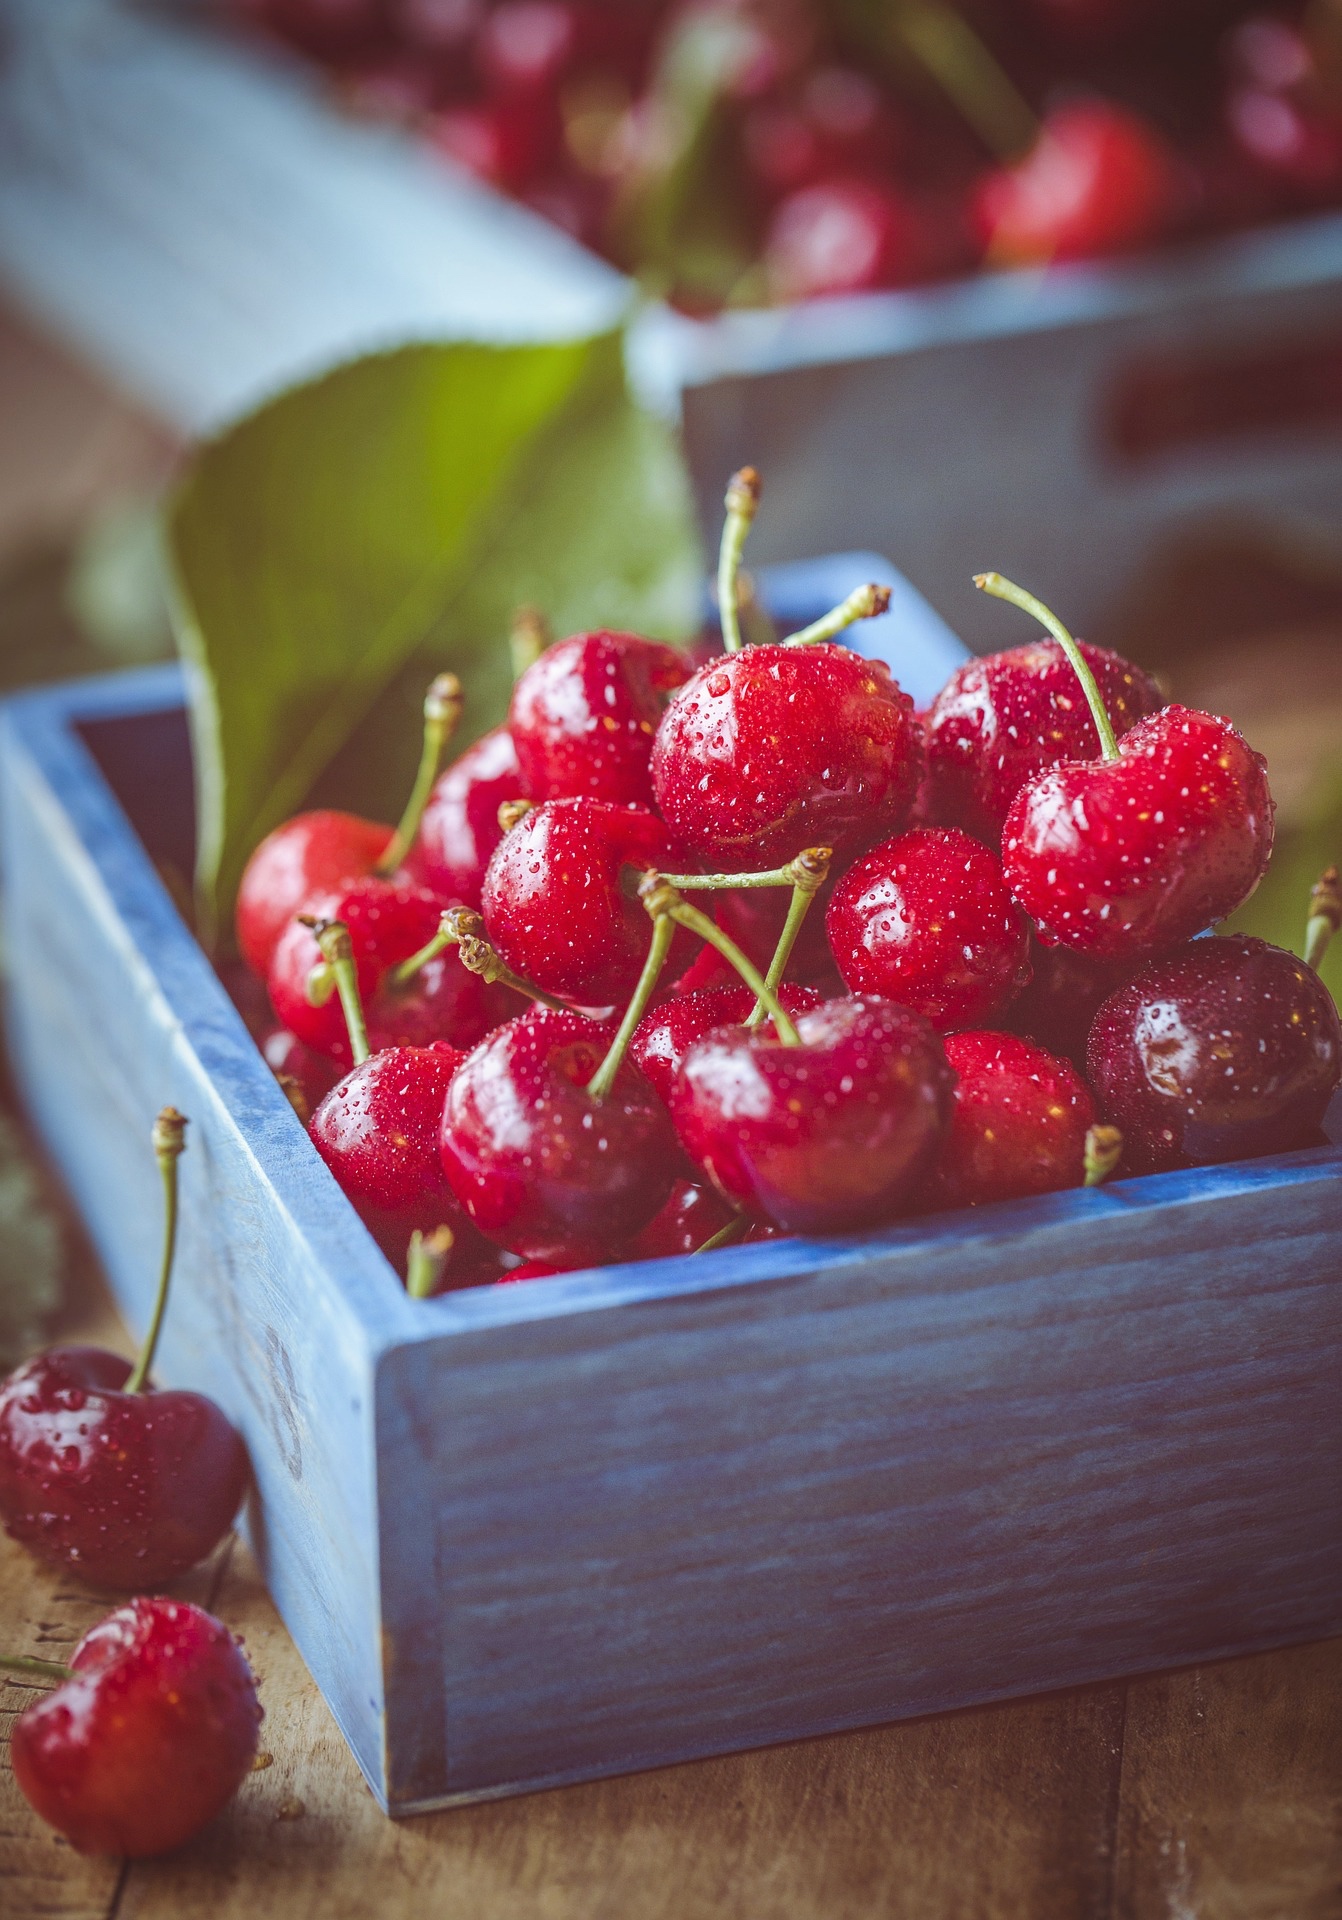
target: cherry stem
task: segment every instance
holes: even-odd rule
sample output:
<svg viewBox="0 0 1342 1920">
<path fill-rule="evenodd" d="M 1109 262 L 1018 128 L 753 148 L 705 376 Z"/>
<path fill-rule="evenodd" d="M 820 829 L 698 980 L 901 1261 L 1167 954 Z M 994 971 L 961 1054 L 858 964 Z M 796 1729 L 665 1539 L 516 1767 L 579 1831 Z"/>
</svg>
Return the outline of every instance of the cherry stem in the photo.
<svg viewBox="0 0 1342 1920">
<path fill-rule="evenodd" d="M 126 1393 L 140 1393 L 146 1389 L 165 1314 L 176 1245 L 178 1213 L 178 1159 L 185 1149 L 186 1118 L 172 1106 L 165 1106 L 155 1118 L 151 1136 L 163 1183 L 165 1203 L 162 1255 L 157 1294 L 150 1322 L 137 1359 L 123 1389 Z"/>
<path fill-rule="evenodd" d="M 500 803 L 497 812 L 497 823 L 504 834 L 508 833 L 534 810 L 535 803 L 526 799 L 519 798 Z"/>
<path fill-rule="evenodd" d="M 1309 918 L 1307 922 L 1303 956 L 1306 964 L 1316 971 L 1322 963 L 1334 935 L 1342 924 L 1342 891 L 1339 887 L 1339 874 L 1337 866 L 1328 866 L 1311 890 Z"/>
<path fill-rule="evenodd" d="M 744 544 L 758 508 L 761 489 L 760 477 L 754 468 L 747 466 L 735 473 L 729 482 L 725 497 L 726 516 L 721 537 L 717 575 L 719 616 L 725 651 L 731 653 L 740 650 L 743 644 L 739 617 L 737 581 Z"/>
<path fill-rule="evenodd" d="M 1084 1174 L 1083 1185 L 1088 1188 L 1100 1186 L 1118 1166 L 1123 1150 L 1123 1137 L 1119 1129 L 1111 1125 L 1098 1124 L 1087 1130 L 1084 1148 Z"/>
<path fill-rule="evenodd" d="M 459 945 L 463 939 L 482 931 L 483 923 L 479 916 L 469 909 L 453 908 L 442 912 L 437 931 L 422 948 L 388 971 L 386 985 L 395 992 L 408 986 L 426 965 L 450 947 Z"/>
<path fill-rule="evenodd" d="M 646 1010 L 666 962 L 676 929 L 675 923 L 668 915 L 654 916 L 650 947 L 637 985 L 608 1051 L 587 1086 L 587 1093 L 598 1102 L 608 1097 L 635 1031 Z"/>
<path fill-rule="evenodd" d="M 738 1214 L 693 1251 L 696 1255 L 706 1253 L 735 1242 L 747 1229 L 749 1222 L 746 1215 Z"/>
<path fill-rule="evenodd" d="M 282 1071 L 275 1074 L 276 1081 L 301 1123 L 305 1128 L 310 1124 L 311 1112 L 307 1097 L 302 1085 L 296 1077 Z"/>
<path fill-rule="evenodd" d="M 1093 674 L 1074 638 L 1047 606 L 1034 596 L 996 572 L 973 575 L 973 584 L 982 591 L 1007 602 L 1032 615 L 1058 642 L 1081 683 L 1101 745 L 1102 757 L 1106 762 L 1119 758 L 1118 747 L 1110 720 Z"/>
<path fill-rule="evenodd" d="M 432 950 L 439 953 L 447 945 L 456 944 L 461 962 L 466 969 L 484 979 L 487 984 L 500 983 L 533 1000 L 556 1011 L 575 1011 L 569 1004 L 537 987 L 512 971 L 484 936 L 484 920 L 472 909 L 456 908 L 445 912 L 440 923 L 439 933 L 419 955 L 402 964 L 392 977 L 399 984 L 397 977 Z"/>
<path fill-rule="evenodd" d="M 1039 135 L 1039 119 L 984 42 L 957 10 L 936 0 L 900 0 L 893 17 L 893 32 L 931 74 L 984 145 L 1005 165 L 1020 159 Z"/>
<path fill-rule="evenodd" d="M 313 1005 L 322 1005 L 329 999 L 333 984 L 339 996 L 347 1027 L 353 1063 L 357 1067 L 369 1058 L 370 1050 L 365 1019 L 348 927 L 341 921 L 324 921 L 300 914 L 300 921 L 311 928 L 326 965 L 314 969 L 307 983 L 307 997 Z"/>
<path fill-rule="evenodd" d="M 0 1670 L 63 1681 L 76 1678 L 76 1670 L 60 1663 L 32 1656 L 0 1655 Z"/>
<path fill-rule="evenodd" d="M 451 1228 L 440 1225 L 426 1234 L 417 1228 L 411 1235 L 407 1256 L 406 1283 L 407 1294 L 414 1299 L 430 1298 L 439 1288 L 447 1262 L 456 1240 Z"/>
<path fill-rule="evenodd" d="M 890 587 L 870 583 L 857 587 L 838 605 L 810 625 L 789 636 L 784 644 L 794 646 L 817 644 L 830 639 L 857 621 L 881 615 L 889 608 Z"/>
<path fill-rule="evenodd" d="M 372 870 L 379 877 L 389 877 L 399 868 L 416 837 L 423 811 L 436 780 L 443 751 L 459 726 L 463 705 L 463 689 L 456 674 L 444 673 L 435 677 L 428 690 L 423 706 L 424 726 L 421 759 L 412 790 L 397 828 Z"/>
<path fill-rule="evenodd" d="M 654 918 L 665 915 L 713 946 L 765 1004 L 783 1045 L 793 1047 L 801 1046 L 800 1037 L 793 1022 L 762 975 L 735 942 L 700 910 L 684 900 L 666 878 L 654 872 L 648 872 L 637 889 L 645 908 Z"/>
<path fill-rule="evenodd" d="M 791 863 L 775 869 L 743 873 L 662 875 L 668 884 L 682 891 L 756 889 L 780 887 L 795 884 Z"/>
<path fill-rule="evenodd" d="M 785 921 L 765 978 L 768 986 L 777 993 L 797 938 L 814 898 L 827 881 L 833 849 L 822 847 L 805 850 L 790 863 L 793 891 Z M 759 998 L 745 1023 L 747 1028 L 760 1027 L 767 1017 L 768 1009 Z"/>
<path fill-rule="evenodd" d="M 509 644 L 514 682 L 518 680 L 551 644 L 554 636 L 546 617 L 539 609 L 531 605 L 522 605 L 514 614 L 509 636 Z"/>
</svg>

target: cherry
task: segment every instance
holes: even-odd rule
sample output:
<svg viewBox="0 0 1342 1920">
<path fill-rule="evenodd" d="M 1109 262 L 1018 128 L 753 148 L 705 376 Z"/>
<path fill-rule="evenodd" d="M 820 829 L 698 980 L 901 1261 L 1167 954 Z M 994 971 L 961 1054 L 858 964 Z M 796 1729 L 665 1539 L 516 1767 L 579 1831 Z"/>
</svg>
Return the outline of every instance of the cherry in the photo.
<svg viewBox="0 0 1342 1920">
<path fill-rule="evenodd" d="M 1073 1066 L 1031 1042 L 1008 1033 L 979 1030 L 952 1035 L 945 1043 L 946 1056 L 957 1077 L 950 1129 L 928 1189 L 934 1205 L 946 1207 L 972 1206 L 1083 1185 L 1087 1135 L 1097 1119 L 1091 1092 Z"/>
<path fill-rule="evenodd" d="M 786 302 L 869 291 L 904 284 L 919 278 L 923 262 L 923 233 L 915 212 L 903 195 L 889 184 L 855 175 L 832 178 L 801 188 L 784 199 L 774 212 L 765 241 L 765 266 L 773 298 Z"/>
<path fill-rule="evenodd" d="M 503 726 L 488 733 L 462 754 L 439 778 L 424 810 L 418 836 L 405 863 L 410 878 L 446 899 L 479 909 L 486 864 L 503 835 L 498 819 L 499 805 L 522 794 L 521 772 L 511 734 Z"/>
<path fill-rule="evenodd" d="M 658 1213 L 622 1251 L 620 1258 L 637 1261 L 678 1256 L 696 1252 L 739 1219 L 738 1213 L 712 1187 L 678 1179 Z"/>
<path fill-rule="evenodd" d="M 928 799 L 936 823 L 959 826 L 996 848 L 1009 806 L 1022 785 L 1061 761 L 1097 758 L 1102 748 L 1084 695 L 1064 650 L 1055 640 L 1043 640 L 966 663 L 953 673 L 927 715 Z M 1156 682 L 1140 669 L 1106 649 L 1078 641 L 1079 650 L 1093 673 L 1116 736 L 1122 736 L 1139 720 L 1165 704 Z"/>
<path fill-rule="evenodd" d="M 1105 1114 L 1123 1130 L 1125 1170 L 1140 1173 L 1216 1163 L 1285 1151 L 1313 1143 L 1342 1073 L 1342 1031 L 1331 995 L 1307 963 L 1259 939 L 1239 935 L 1195 940 L 1144 967 L 1101 1005 L 1092 1027 L 1087 1054 L 1088 1074 Z"/>
<path fill-rule="evenodd" d="M 1032 938 L 1030 956 L 1032 978 L 1011 1005 L 1005 1019 L 1012 1030 L 1038 1042 L 1050 1052 L 1063 1057 L 1084 1072 L 1087 1039 L 1095 1013 L 1104 999 L 1130 978 L 1135 966 L 1132 961 L 1097 961 L 1063 947 L 1047 947 Z"/>
<path fill-rule="evenodd" d="M 526 814 L 506 835 L 490 860 L 483 891 L 483 913 L 490 940 L 511 969 L 546 992 L 593 1007 L 611 1006 L 628 994 L 637 979 L 649 946 L 648 922 L 632 888 L 622 884 L 626 868 L 636 874 L 677 864 L 664 824 L 646 809 L 584 798 L 551 801 Z"/>
<path fill-rule="evenodd" d="M 578 8 L 550 0 L 501 0 L 483 18 L 476 37 L 476 59 L 484 77 L 497 91 L 536 97 L 552 96 L 579 46 Z"/>
<path fill-rule="evenodd" d="M 788 895 L 778 888 L 725 891 L 717 898 L 716 921 L 758 965 L 766 967 L 783 933 L 790 904 Z M 825 917 L 836 882 L 832 875 L 818 894 L 791 951 L 786 970 L 794 979 L 819 988 L 824 998 L 843 992 L 826 933 Z M 714 985 L 729 977 L 717 969 L 706 977 L 705 984 Z"/>
<path fill-rule="evenodd" d="M 755 1029 L 724 1027 L 695 1042 L 684 1059 L 672 1099 L 672 1114 L 682 1145 L 733 1206 L 764 1215 L 786 1231 L 827 1232 L 879 1224 L 895 1216 L 933 1164 L 949 1123 L 953 1080 L 939 1037 L 921 1016 L 873 995 L 830 1001 L 799 1016 L 790 1040 Z"/>
<path fill-rule="evenodd" d="M 537 802 L 579 795 L 613 803 L 653 804 L 649 762 L 655 731 L 670 695 L 689 678 L 690 663 L 674 648 L 627 633 L 600 630 L 576 635 L 551 645 L 521 676 L 514 687 L 508 722 L 522 775 L 521 793 Z"/>
<path fill-rule="evenodd" d="M 1041 602 L 997 574 L 984 574 L 974 580 L 981 588 L 1034 614 L 1067 651 L 1090 706 L 1104 756 L 1096 762 L 1063 762 L 1020 788 L 1009 810 L 1003 832 L 1003 873 L 1014 896 L 1033 918 L 1044 944 L 1062 944 L 1094 959 L 1140 961 L 1176 944 L 1234 911 L 1253 890 L 1269 862 L 1273 833 L 1273 808 L 1264 762 L 1225 719 L 1173 705 L 1142 720 L 1117 742 L 1094 680 L 1072 636 Z"/>
<path fill-rule="evenodd" d="M 296 1093 L 307 1113 L 300 1112 L 304 1122 L 340 1077 L 338 1067 L 324 1056 L 316 1053 L 285 1028 L 272 1026 L 259 1042 L 263 1057 L 293 1101 Z"/>
<path fill-rule="evenodd" d="M 975 206 L 991 263 L 1001 266 L 1072 260 L 1125 251 L 1153 239 L 1171 224 L 1181 205 L 1182 183 L 1178 163 L 1149 123 L 1127 110 L 1098 99 L 1072 101 L 1048 115 L 1033 146 L 1018 163 L 989 173 L 979 184 Z"/>
<path fill-rule="evenodd" d="M 27 1707 L 13 1727 L 10 1758 L 18 1785 L 36 1812 L 82 1852 L 145 1858 L 180 1846 L 223 1809 L 253 1765 L 262 1717 L 254 1677 L 239 1644 L 222 1623 L 196 1606 L 171 1599 L 138 1597 L 116 1609 L 81 1638 L 65 1668 L 49 1662 L 17 1661 L 2 1664 L 63 1679 L 63 1683 Z"/>
<path fill-rule="evenodd" d="M 1000 1013 L 1028 978 L 1029 927 L 1005 888 L 998 860 L 980 843 L 957 828 L 918 828 L 889 840 L 859 859 L 839 881 L 827 915 L 827 931 L 840 973 L 851 991 L 882 995 L 920 1013 L 941 1032 L 980 1024 Z"/>
<path fill-rule="evenodd" d="M 630 1058 L 665 1102 L 670 1103 L 678 1071 L 691 1045 L 712 1030 L 723 1025 L 744 1024 L 756 1006 L 756 994 L 735 978 L 733 983 L 685 993 L 665 999 L 642 1017 L 630 1044 Z M 820 1005 L 820 996 L 812 987 L 788 985 L 778 988 L 780 1001 L 789 1013 L 796 1014 Z"/>
<path fill-rule="evenodd" d="M 614 1027 L 581 1014 L 536 1008 L 497 1029 L 468 1056 L 451 1080 L 442 1121 L 441 1153 L 448 1180 L 469 1217 L 488 1238 L 530 1260 L 601 1262 L 615 1245 L 632 1238 L 659 1212 L 680 1162 L 666 1110 L 642 1075 L 624 1061 L 603 1098 L 588 1089 L 614 1038 Z"/>
<path fill-rule="evenodd" d="M 742 148 L 749 172 L 770 196 L 813 185 L 827 176 L 855 172 L 865 177 L 877 169 L 888 170 L 901 143 L 900 130 L 879 87 L 869 76 L 854 68 L 831 66 L 818 69 L 806 78 L 794 99 L 762 101 L 748 109 L 741 126 Z"/>
<path fill-rule="evenodd" d="M 164 1108 L 154 1126 L 154 1145 L 164 1180 L 166 1203 L 164 1250 L 158 1297 L 141 1354 L 134 1367 L 118 1354 L 91 1347 L 54 1348 L 27 1361 L 0 1386 L 0 1507 L 7 1533 L 40 1555 L 98 1585 L 129 1589 L 169 1581 L 207 1556 L 230 1528 L 244 1495 L 249 1465 L 241 1438 L 215 1403 L 196 1392 L 154 1390 L 148 1381 L 167 1299 L 176 1240 L 177 1168 L 186 1122 L 173 1108 Z"/>
</svg>

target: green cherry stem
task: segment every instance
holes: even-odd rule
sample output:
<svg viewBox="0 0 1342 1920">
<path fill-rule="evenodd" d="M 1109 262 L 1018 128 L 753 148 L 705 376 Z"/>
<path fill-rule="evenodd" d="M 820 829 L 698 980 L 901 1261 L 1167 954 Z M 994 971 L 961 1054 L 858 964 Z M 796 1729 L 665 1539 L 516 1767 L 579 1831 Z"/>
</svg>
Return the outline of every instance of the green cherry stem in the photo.
<svg viewBox="0 0 1342 1920">
<path fill-rule="evenodd" d="M 686 902 L 664 876 L 649 871 L 639 886 L 639 896 L 648 912 L 655 918 L 663 914 L 713 946 L 765 1004 L 783 1044 L 792 1047 L 801 1046 L 800 1037 L 793 1022 L 762 975 L 735 942 L 699 909 Z"/>
<path fill-rule="evenodd" d="M 1100 1186 L 1114 1171 L 1122 1158 L 1123 1137 L 1119 1129 L 1111 1125 L 1098 1124 L 1087 1130 L 1084 1148 L 1084 1172 L 1083 1185 L 1088 1188 Z"/>
<path fill-rule="evenodd" d="M 1101 744 L 1103 760 L 1112 761 L 1119 757 L 1118 747 L 1110 720 L 1093 674 L 1074 638 L 1052 611 L 1034 595 L 995 572 L 973 575 L 973 584 L 982 591 L 1007 602 L 1032 615 L 1061 645 L 1082 686 Z"/>
<path fill-rule="evenodd" d="M 761 486 L 760 477 L 754 468 L 747 466 L 735 473 L 729 482 L 725 497 L 726 516 L 721 537 L 717 575 L 717 588 L 720 622 L 725 651 L 729 653 L 740 650 L 743 644 L 738 610 L 737 580 L 744 544 L 759 505 Z"/>
<path fill-rule="evenodd" d="M 735 1242 L 747 1229 L 749 1222 L 746 1215 L 738 1214 L 710 1237 L 704 1243 L 694 1250 L 695 1255 L 707 1253 Z"/>
<path fill-rule="evenodd" d="M 639 979 L 610 1047 L 587 1086 L 587 1092 L 598 1101 L 608 1097 L 635 1031 L 647 1007 L 666 962 L 676 929 L 675 923 L 667 914 L 654 915 L 651 944 Z"/>
<path fill-rule="evenodd" d="M 479 915 L 468 909 L 452 908 L 442 912 L 437 931 L 424 946 L 388 972 L 387 985 L 393 991 L 405 989 L 428 963 L 450 947 L 459 945 L 464 938 L 483 932 L 483 922 Z"/>
<path fill-rule="evenodd" d="M 442 673 L 432 680 L 424 701 L 424 730 L 420 762 L 410 796 L 397 828 L 374 867 L 376 876 L 387 878 L 398 869 L 415 839 L 423 811 L 436 779 L 443 750 L 459 725 L 463 704 L 463 691 L 459 678 L 454 673 Z"/>
<path fill-rule="evenodd" d="M 0 1670 L 59 1681 L 64 1681 L 76 1677 L 76 1670 L 60 1663 L 31 1656 L 3 1655 L 0 1659 Z"/>
<path fill-rule="evenodd" d="M 554 636 L 547 620 L 539 609 L 530 605 L 522 605 L 515 611 L 509 634 L 509 647 L 514 681 L 518 680 L 552 643 Z"/>
<path fill-rule="evenodd" d="M 444 914 L 440 929 L 451 920 L 455 925 L 454 937 L 462 965 L 490 984 L 501 983 L 540 1004 L 557 1011 L 575 1011 L 569 1004 L 537 987 L 512 971 L 484 936 L 484 921 L 473 909 L 451 909 Z"/>
<path fill-rule="evenodd" d="M 889 608 L 890 588 L 870 583 L 857 587 L 837 606 L 808 626 L 789 636 L 784 644 L 791 646 L 813 645 L 828 640 L 859 620 L 879 616 Z"/>
<path fill-rule="evenodd" d="M 406 1285 L 407 1294 L 413 1299 L 427 1299 L 437 1291 L 454 1244 L 453 1231 L 444 1224 L 426 1234 L 417 1228 L 411 1235 L 407 1256 Z"/>
<path fill-rule="evenodd" d="M 1312 888 L 1310 898 L 1310 913 L 1306 928 L 1303 957 L 1307 965 L 1316 971 L 1322 963 L 1334 935 L 1342 924 L 1342 891 L 1339 887 L 1339 874 L 1337 866 L 1329 866 Z"/>
<path fill-rule="evenodd" d="M 370 1052 L 365 1019 L 348 928 L 341 921 L 325 921 L 301 914 L 299 920 L 313 931 L 325 965 L 314 968 L 307 982 L 307 997 L 313 1005 L 325 1005 L 333 989 L 339 996 L 347 1027 L 353 1063 L 356 1067 L 368 1059 Z"/>
<path fill-rule="evenodd" d="M 980 37 L 956 9 L 937 0 L 899 0 L 890 17 L 893 32 L 937 82 L 988 150 L 1002 163 L 1017 161 L 1034 143 L 1040 130 L 1037 116 Z"/>
<path fill-rule="evenodd" d="M 775 869 L 743 873 L 662 875 L 668 884 L 682 891 L 756 889 L 783 887 L 794 884 L 792 862 Z"/>
<path fill-rule="evenodd" d="M 123 1389 L 126 1393 L 139 1393 L 146 1389 L 160 1335 L 166 1308 L 177 1237 L 178 1205 L 178 1160 L 185 1149 L 186 1118 L 172 1106 L 165 1106 L 155 1118 L 151 1136 L 163 1183 L 165 1207 L 162 1255 L 158 1288 L 150 1323 L 136 1361 Z"/>
<path fill-rule="evenodd" d="M 765 978 L 767 984 L 774 993 L 778 991 L 790 956 L 812 902 L 827 880 L 832 856 L 832 848 L 823 847 L 804 850 L 788 865 L 794 887 L 785 921 Z M 768 1008 L 759 998 L 745 1023 L 747 1029 L 761 1026 L 768 1016 Z"/>
</svg>

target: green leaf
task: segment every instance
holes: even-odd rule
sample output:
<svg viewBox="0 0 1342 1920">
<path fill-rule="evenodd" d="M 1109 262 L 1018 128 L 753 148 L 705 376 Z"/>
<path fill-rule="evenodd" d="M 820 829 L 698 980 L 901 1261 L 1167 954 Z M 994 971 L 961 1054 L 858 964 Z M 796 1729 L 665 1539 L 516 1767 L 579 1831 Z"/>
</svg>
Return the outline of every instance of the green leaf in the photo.
<svg viewBox="0 0 1342 1920">
<path fill-rule="evenodd" d="M 619 336 L 539 346 L 416 345 L 358 361 L 282 396 L 199 450 L 170 507 L 167 531 L 178 642 L 188 662 L 198 794 L 197 910 L 203 939 L 226 926 L 245 859 L 263 834 L 309 800 L 396 819 L 418 760 L 421 698 L 431 674 L 449 667 L 462 675 L 468 699 L 461 746 L 503 717 L 509 689 L 507 625 L 518 603 L 535 602 L 561 633 L 594 624 L 626 625 L 662 638 L 684 638 L 696 625 L 702 574 L 687 478 L 672 434 L 633 405 L 626 388 Z"/>
</svg>

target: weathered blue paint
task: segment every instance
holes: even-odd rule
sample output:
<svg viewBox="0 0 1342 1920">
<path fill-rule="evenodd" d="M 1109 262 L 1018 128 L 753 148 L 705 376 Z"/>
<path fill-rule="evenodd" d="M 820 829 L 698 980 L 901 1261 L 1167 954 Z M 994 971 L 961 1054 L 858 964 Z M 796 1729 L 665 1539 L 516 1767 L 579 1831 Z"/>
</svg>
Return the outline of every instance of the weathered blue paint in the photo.
<svg viewBox="0 0 1342 1920">
<path fill-rule="evenodd" d="M 160 1210 L 147 1126 L 169 1098 L 190 1115 L 181 1266 L 162 1350 L 161 1377 L 212 1392 L 243 1426 L 257 1474 L 250 1527 L 277 1602 L 377 1794 L 393 1811 L 522 1790 L 1342 1630 L 1342 1154 L 1332 1145 L 1256 1163 L 1143 1179 L 828 1241 L 786 1241 L 410 1302 L 315 1155 L 153 867 L 190 849 L 188 758 L 175 668 L 19 696 L 0 713 L 0 832 L 13 1062 L 34 1119 L 81 1209 L 132 1324 L 148 1312 Z"/>
</svg>

